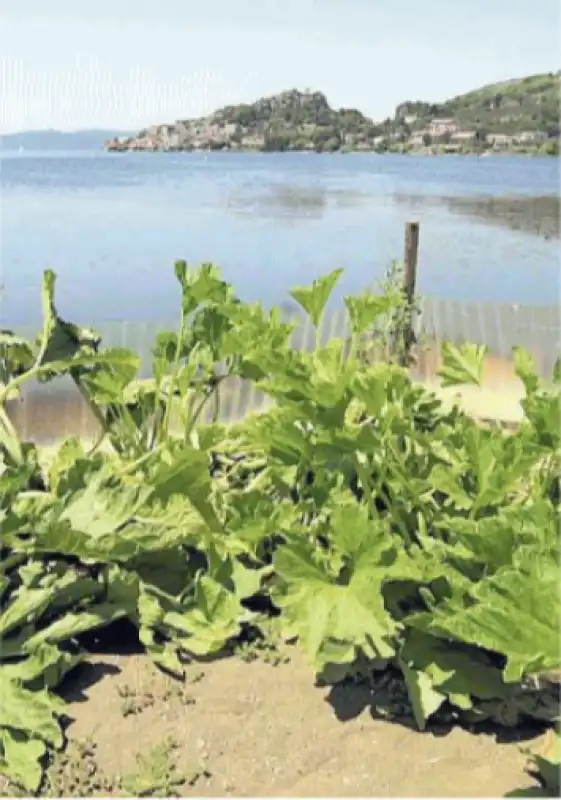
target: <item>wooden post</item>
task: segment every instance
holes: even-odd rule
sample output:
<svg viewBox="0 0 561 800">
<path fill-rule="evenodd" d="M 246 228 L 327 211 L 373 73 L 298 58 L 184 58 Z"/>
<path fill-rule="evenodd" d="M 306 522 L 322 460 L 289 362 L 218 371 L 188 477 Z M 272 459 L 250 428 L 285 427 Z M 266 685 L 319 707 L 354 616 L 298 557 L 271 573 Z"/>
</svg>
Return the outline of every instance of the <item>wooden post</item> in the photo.
<svg viewBox="0 0 561 800">
<path fill-rule="evenodd" d="M 404 256 L 404 283 L 403 288 L 407 303 L 407 311 L 403 333 L 403 351 L 401 359 L 402 366 L 409 366 L 411 348 L 415 340 L 413 329 L 413 317 L 416 286 L 420 222 L 406 222 L 405 227 Z"/>
<path fill-rule="evenodd" d="M 404 265 L 404 288 L 409 304 L 413 304 L 415 295 L 418 257 L 419 239 L 419 232 L 420 226 L 418 222 L 407 222 L 405 226 Z"/>
</svg>

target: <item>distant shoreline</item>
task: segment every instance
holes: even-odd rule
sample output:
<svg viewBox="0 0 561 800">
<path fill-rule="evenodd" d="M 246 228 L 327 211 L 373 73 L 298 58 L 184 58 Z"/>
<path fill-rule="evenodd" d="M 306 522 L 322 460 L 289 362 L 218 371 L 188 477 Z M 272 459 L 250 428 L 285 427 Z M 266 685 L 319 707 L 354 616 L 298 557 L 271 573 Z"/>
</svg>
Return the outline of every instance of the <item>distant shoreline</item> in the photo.
<svg viewBox="0 0 561 800">
<path fill-rule="evenodd" d="M 214 154 L 222 156 L 232 154 L 279 155 L 286 155 L 297 154 L 315 156 L 335 156 L 339 155 L 352 156 L 379 156 L 438 157 L 447 156 L 476 157 L 480 158 L 513 156 L 531 158 L 558 158 L 560 154 L 541 151 L 537 148 L 533 150 L 509 149 L 477 151 L 459 150 L 445 150 L 427 151 L 422 149 L 414 150 L 388 150 L 384 151 L 363 149 L 349 150 L 342 149 L 330 151 L 317 151 L 309 149 L 273 150 L 264 150 L 249 148 L 227 148 L 217 149 L 205 148 L 195 149 L 125 148 L 109 147 L 105 146 L 101 149 L 106 153 L 117 154 L 131 153 L 175 155 L 184 154 Z"/>
<path fill-rule="evenodd" d="M 294 150 L 281 150 L 233 149 L 226 148 L 221 150 L 203 149 L 168 150 L 160 149 L 129 149 L 121 150 L 99 147 L 69 148 L 46 148 L 30 147 L 26 148 L 6 147 L 0 147 L 0 155 L 20 155 L 24 157 L 34 154 L 72 154 L 78 156 L 82 153 L 111 154 L 138 153 L 145 155 L 155 154 L 162 155 L 197 154 L 226 156 L 232 154 L 272 156 L 296 154 L 314 156 L 374 156 L 434 157 L 451 156 L 486 158 L 508 157 L 545 158 L 559 158 L 559 153 L 546 153 L 538 151 L 507 150 L 485 151 L 481 153 L 473 151 L 449 151 L 427 152 L 420 150 L 410 150 L 406 151 L 394 150 L 383 151 L 373 150 L 338 150 L 334 151 Z"/>
<path fill-rule="evenodd" d="M 323 93 L 318 91 L 292 89 L 248 103 L 225 106 L 206 116 L 150 126 L 131 137 L 113 137 L 105 141 L 105 148 L 111 151 L 252 151 L 283 152 L 287 151 L 407 153 L 427 155 L 500 153 L 559 155 L 559 104 L 560 74 L 548 73 L 484 87 L 440 103 L 407 101 L 396 107 L 394 117 L 376 122 L 356 108 L 333 108 Z"/>
</svg>

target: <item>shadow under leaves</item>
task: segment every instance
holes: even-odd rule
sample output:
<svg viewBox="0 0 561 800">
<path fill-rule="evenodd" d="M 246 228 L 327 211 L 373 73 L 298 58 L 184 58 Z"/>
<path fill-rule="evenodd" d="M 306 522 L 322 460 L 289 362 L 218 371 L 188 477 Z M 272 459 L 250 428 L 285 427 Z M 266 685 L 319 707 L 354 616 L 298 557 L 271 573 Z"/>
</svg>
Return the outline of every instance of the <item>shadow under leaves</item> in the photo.
<svg viewBox="0 0 561 800">
<path fill-rule="evenodd" d="M 448 735 L 454 728 L 459 728 L 471 734 L 489 736 L 501 744 L 518 744 L 533 740 L 545 732 L 550 725 L 546 723 L 528 718 L 514 727 L 508 727 L 489 720 L 478 722 L 467 721 L 456 715 L 451 706 L 443 706 L 441 713 L 437 712 L 427 724 L 424 730 L 420 730 L 415 721 L 411 710 L 401 701 L 393 708 L 384 693 L 378 693 L 367 678 L 362 681 L 348 680 L 332 686 L 326 698 L 337 719 L 342 722 L 348 722 L 357 718 L 367 710 L 372 719 L 401 726 L 413 731 L 439 737 Z"/>
</svg>

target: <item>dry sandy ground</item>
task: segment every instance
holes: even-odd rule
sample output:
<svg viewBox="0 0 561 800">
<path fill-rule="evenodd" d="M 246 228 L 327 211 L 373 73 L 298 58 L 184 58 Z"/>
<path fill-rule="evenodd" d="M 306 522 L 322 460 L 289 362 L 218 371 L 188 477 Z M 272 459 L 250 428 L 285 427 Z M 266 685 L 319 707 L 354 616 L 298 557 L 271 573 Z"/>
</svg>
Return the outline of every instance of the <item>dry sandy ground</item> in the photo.
<svg viewBox="0 0 561 800">
<path fill-rule="evenodd" d="M 78 685 L 73 685 L 70 711 L 74 721 L 68 730 L 73 761 L 61 762 L 52 794 L 65 796 L 135 794 L 142 788 L 148 795 L 211 796 L 281 796 L 500 797 L 509 791 L 532 783 L 524 771 L 525 759 L 516 743 L 498 743 L 492 735 L 455 729 L 447 733 L 419 733 L 403 725 L 374 718 L 369 710 L 367 688 L 349 687 L 332 692 L 314 686 L 312 671 L 299 654 L 290 652 L 290 661 L 277 666 L 258 660 L 248 663 L 236 656 L 209 664 L 190 666 L 188 683 L 184 686 L 157 671 L 144 655 L 98 656 L 94 667 L 85 667 Z"/>
</svg>

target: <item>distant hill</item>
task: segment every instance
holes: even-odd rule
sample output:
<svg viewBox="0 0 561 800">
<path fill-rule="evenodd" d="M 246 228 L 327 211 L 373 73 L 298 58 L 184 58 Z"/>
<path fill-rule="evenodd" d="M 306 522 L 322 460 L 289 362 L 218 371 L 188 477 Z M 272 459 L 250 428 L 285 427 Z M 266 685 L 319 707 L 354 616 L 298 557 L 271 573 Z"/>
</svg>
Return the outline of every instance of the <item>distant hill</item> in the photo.
<svg viewBox="0 0 561 800">
<path fill-rule="evenodd" d="M 438 118 L 454 118 L 461 128 L 499 134 L 512 135 L 533 131 L 545 133 L 549 138 L 559 137 L 560 90 L 561 86 L 560 72 L 530 76 L 485 86 L 441 103 L 415 102 L 406 102 L 399 105 L 390 126 L 394 130 L 400 130 L 409 118 L 416 117 L 408 126 L 413 131 L 427 127 Z"/>
<path fill-rule="evenodd" d="M 22 148 L 26 150 L 99 150 L 108 138 L 131 135 L 130 132 L 123 132 L 111 130 L 94 129 L 69 132 L 50 130 L 29 131 L 12 134 L 0 135 L 0 149 L 7 150 L 18 150 Z"/>
<path fill-rule="evenodd" d="M 224 149 L 272 151 L 297 150 L 335 151 L 347 146 L 353 149 L 372 150 L 374 137 L 382 130 L 357 109 L 332 109 L 323 93 L 314 91 L 301 92 L 294 89 L 270 97 L 262 98 L 251 104 L 230 105 L 202 118 L 180 120 L 170 125 L 156 125 L 125 141 L 112 140 L 107 143 L 107 149 L 120 150 L 138 149 L 143 150 L 220 150 Z"/>
<path fill-rule="evenodd" d="M 307 90 L 303 92 L 294 89 L 247 104 L 229 105 L 205 117 L 181 120 L 171 124 L 155 125 L 130 138 L 114 137 L 106 142 L 106 149 L 116 151 L 139 150 L 232 150 L 333 152 L 338 151 L 415 152 L 480 152 L 484 150 L 557 154 L 559 145 L 559 95 L 561 84 L 559 72 L 527 77 L 487 86 L 440 103 L 409 101 L 399 104 L 393 117 L 377 123 L 354 108 L 333 109 L 322 92 Z"/>
</svg>

